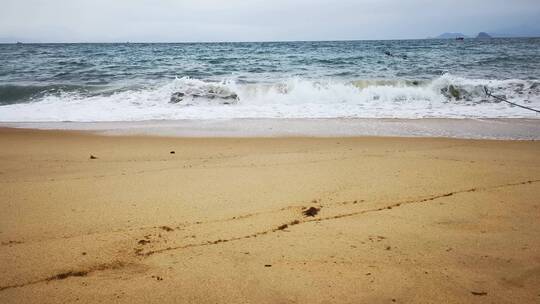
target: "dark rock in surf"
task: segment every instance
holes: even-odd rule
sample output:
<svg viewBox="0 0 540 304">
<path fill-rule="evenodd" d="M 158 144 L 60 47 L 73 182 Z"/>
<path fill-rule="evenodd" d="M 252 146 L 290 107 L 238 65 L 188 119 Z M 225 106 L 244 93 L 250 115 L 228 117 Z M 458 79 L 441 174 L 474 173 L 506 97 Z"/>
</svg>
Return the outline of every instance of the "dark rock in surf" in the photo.
<svg viewBox="0 0 540 304">
<path fill-rule="evenodd" d="M 441 89 L 441 94 L 448 98 L 448 99 L 459 100 L 471 100 L 472 96 L 471 97 L 471 93 L 464 89 L 457 86 L 451 84 Z"/>
<path fill-rule="evenodd" d="M 408 59 L 408 57 L 405 53 L 405 55 L 396 55 L 392 53 L 389 51 L 385 51 L 384 54 L 389 57 L 394 57 L 404 59 Z"/>
<path fill-rule="evenodd" d="M 461 94 L 459 90 L 455 87 L 452 85 L 448 86 L 449 94 L 457 100 L 461 99 Z"/>
<path fill-rule="evenodd" d="M 170 102 L 176 104 L 176 103 L 185 102 L 188 104 L 192 101 L 199 99 L 214 100 L 218 100 L 222 104 L 228 105 L 236 103 L 239 99 L 239 97 L 236 93 L 221 89 L 210 88 L 206 90 L 189 91 L 183 92 L 175 92 L 171 95 Z"/>
<path fill-rule="evenodd" d="M 170 103 L 178 103 L 182 101 L 183 101 L 185 94 L 181 92 L 176 92 L 172 94 L 170 99 Z"/>
</svg>

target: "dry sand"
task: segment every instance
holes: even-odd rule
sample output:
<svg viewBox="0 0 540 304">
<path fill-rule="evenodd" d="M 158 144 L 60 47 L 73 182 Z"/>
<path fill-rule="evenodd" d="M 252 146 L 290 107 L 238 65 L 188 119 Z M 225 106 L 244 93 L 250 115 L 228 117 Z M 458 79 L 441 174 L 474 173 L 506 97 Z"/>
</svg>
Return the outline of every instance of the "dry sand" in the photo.
<svg viewBox="0 0 540 304">
<path fill-rule="evenodd" d="M 79 133 L 0 129 L 0 303 L 395 303 L 540 303 L 540 142 L 490 141 L 420 138 L 291 138 L 227 139 L 136 137 L 110 137 Z"/>
</svg>

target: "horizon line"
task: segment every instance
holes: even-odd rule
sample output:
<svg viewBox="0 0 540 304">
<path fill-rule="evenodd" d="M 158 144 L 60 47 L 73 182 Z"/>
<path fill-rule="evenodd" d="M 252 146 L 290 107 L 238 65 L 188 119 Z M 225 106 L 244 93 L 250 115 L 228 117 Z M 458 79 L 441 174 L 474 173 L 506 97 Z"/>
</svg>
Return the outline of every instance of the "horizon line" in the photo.
<svg viewBox="0 0 540 304">
<path fill-rule="evenodd" d="M 453 40 L 453 38 L 447 38 L 428 37 L 424 38 L 412 38 L 390 39 L 345 39 L 323 40 L 273 40 L 231 41 L 158 41 L 108 41 L 110 42 L 103 41 L 65 42 L 55 41 L 45 42 L 25 42 L 22 40 L 11 42 L 0 42 L 0 44 L 196 44 L 241 43 L 285 43 L 308 42 L 344 42 L 367 41 L 400 41 L 423 40 Z M 522 36 L 500 37 L 492 37 L 489 39 L 508 39 L 531 38 L 540 38 L 540 34 L 536 36 Z M 476 40 L 476 37 L 464 37 L 464 39 L 471 40 Z"/>
</svg>

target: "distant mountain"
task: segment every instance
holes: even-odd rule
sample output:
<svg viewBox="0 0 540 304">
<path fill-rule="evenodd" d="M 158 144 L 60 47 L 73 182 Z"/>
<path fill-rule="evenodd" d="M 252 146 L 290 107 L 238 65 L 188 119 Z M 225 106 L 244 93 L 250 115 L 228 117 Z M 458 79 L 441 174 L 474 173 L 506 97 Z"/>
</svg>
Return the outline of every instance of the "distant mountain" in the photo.
<svg viewBox="0 0 540 304">
<path fill-rule="evenodd" d="M 485 32 L 480 32 L 477 36 L 476 38 L 479 39 L 488 39 L 492 38 L 492 36 Z"/>
<path fill-rule="evenodd" d="M 475 37 L 478 39 L 501 38 L 507 38 L 530 37 L 540 37 L 540 29 L 537 30 L 532 28 L 515 28 L 511 29 L 503 30 L 491 32 L 481 32 L 476 35 L 469 36 L 462 33 L 452 33 L 450 32 L 444 33 L 436 37 L 430 37 L 427 39 L 446 39 L 467 38 L 471 38 Z"/>
<path fill-rule="evenodd" d="M 444 33 L 440 35 L 434 38 L 438 39 L 448 39 L 465 38 L 469 38 L 468 36 L 461 33 Z"/>
</svg>

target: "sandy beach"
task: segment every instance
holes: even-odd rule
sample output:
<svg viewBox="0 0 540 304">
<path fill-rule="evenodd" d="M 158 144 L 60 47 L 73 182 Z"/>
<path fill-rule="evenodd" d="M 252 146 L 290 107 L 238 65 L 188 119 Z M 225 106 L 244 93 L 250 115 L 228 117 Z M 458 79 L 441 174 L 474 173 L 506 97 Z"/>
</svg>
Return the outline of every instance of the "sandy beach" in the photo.
<svg viewBox="0 0 540 304">
<path fill-rule="evenodd" d="M 46 131 L 0 128 L 0 303 L 536 303 L 540 302 L 540 142 L 422 138 L 373 137 L 325 138 L 293 137 L 269 138 L 183 138 L 140 136 L 107 136 L 71 131 Z"/>
</svg>

